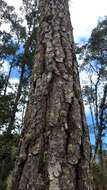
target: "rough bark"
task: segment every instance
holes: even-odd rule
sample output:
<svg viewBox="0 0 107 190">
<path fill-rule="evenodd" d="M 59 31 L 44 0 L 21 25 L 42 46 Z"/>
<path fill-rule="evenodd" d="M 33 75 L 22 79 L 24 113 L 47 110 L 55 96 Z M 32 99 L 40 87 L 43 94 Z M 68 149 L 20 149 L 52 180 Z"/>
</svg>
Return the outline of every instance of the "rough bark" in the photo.
<svg viewBox="0 0 107 190">
<path fill-rule="evenodd" d="M 94 190 L 91 182 L 90 167 L 90 147 L 88 131 L 86 124 L 83 105 L 81 97 L 78 68 L 75 55 L 73 38 L 72 29 L 68 7 L 68 0 L 40 0 L 40 8 L 41 12 L 38 36 L 38 49 L 35 56 L 32 80 L 32 84 L 28 106 L 25 118 L 25 123 L 20 142 L 20 150 L 19 157 L 17 161 L 14 174 L 12 190 Z"/>
</svg>

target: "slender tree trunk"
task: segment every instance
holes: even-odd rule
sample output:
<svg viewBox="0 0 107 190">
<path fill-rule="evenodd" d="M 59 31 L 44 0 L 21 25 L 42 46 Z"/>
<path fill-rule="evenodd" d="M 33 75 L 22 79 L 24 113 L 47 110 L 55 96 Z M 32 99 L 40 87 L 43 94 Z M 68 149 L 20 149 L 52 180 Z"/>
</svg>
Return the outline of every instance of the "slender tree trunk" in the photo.
<svg viewBox="0 0 107 190">
<path fill-rule="evenodd" d="M 9 125 L 7 129 L 7 133 L 10 134 L 11 134 L 11 133 L 14 128 L 15 117 L 17 110 L 18 105 L 20 98 L 23 84 L 23 80 L 25 69 L 25 64 L 23 63 L 21 70 L 20 78 L 18 87 L 16 96 L 13 108 L 10 119 Z"/>
<path fill-rule="evenodd" d="M 103 92 L 103 97 L 99 107 L 99 113 L 97 115 L 99 116 L 97 120 L 99 120 L 99 122 L 98 126 L 99 126 L 97 130 L 98 130 L 96 138 L 95 149 L 94 158 L 95 160 L 97 153 L 99 147 L 100 152 L 102 152 L 101 148 L 102 150 L 102 136 L 104 132 L 106 125 L 105 127 L 104 120 L 104 112 L 106 108 L 105 103 L 106 105 L 107 90 L 107 84 L 105 84 Z M 97 129 L 97 124 L 96 127 Z M 100 161 L 100 158 L 99 159 Z"/>
<path fill-rule="evenodd" d="M 12 62 L 9 69 L 9 71 L 6 81 L 4 92 L 4 96 L 5 96 L 7 92 L 7 88 L 8 86 L 11 73 L 13 66 Z"/>
<path fill-rule="evenodd" d="M 31 35 L 29 38 L 28 38 L 25 44 L 25 49 L 22 61 L 22 64 L 20 78 L 18 88 L 16 96 L 15 101 L 12 112 L 10 119 L 9 125 L 7 129 L 7 131 L 10 135 L 13 129 L 14 129 L 15 117 L 17 110 L 18 105 L 20 98 L 23 85 L 23 82 L 25 70 L 25 65 L 30 63 L 31 59 L 30 61 L 28 57 L 27 56 L 27 55 L 29 52 L 29 48 L 31 48 L 31 42 L 33 34 L 33 31 Z"/>
<path fill-rule="evenodd" d="M 102 143 L 102 139 L 100 139 L 100 141 L 99 145 L 100 143 L 99 148 L 99 156 L 100 168 L 100 172 L 102 176 L 104 175 L 103 172 L 103 168 L 104 170 L 103 165 L 103 154 Z"/>
<path fill-rule="evenodd" d="M 26 112 L 24 129 L 23 129 L 20 142 L 20 150 L 19 157 L 16 164 L 13 180 L 12 190 L 93 190 L 93 186 L 91 182 L 91 177 L 89 165 L 90 165 L 90 147 L 88 131 L 86 124 L 81 96 L 78 69 L 74 49 L 72 29 L 68 7 L 68 0 L 40 0 L 40 4 L 39 4 L 41 12 L 38 36 L 38 49 L 35 58 L 32 76 L 32 84 L 28 107 Z"/>
<path fill-rule="evenodd" d="M 91 116 L 92 124 L 92 126 L 94 134 L 95 142 L 96 140 L 96 126 L 94 120 L 94 116 L 92 106 L 90 102 L 90 100 L 88 100 L 89 107 Z"/>
</svg>

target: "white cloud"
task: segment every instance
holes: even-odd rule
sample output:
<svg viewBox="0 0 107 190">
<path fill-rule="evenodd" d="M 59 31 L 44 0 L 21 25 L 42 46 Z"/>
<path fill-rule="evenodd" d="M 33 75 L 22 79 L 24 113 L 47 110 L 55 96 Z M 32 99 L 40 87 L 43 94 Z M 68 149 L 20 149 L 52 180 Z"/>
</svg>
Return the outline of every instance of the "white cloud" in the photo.
<svg viewBox="0 0 107 190">
<path fill-rule="evenodd" d="M 94 85 L 95 83 L 96 85 L 97 80 L 97 76 L 98 77 L 96 73 L 95 72 L 91 73 L 89 71 L 89 73 L 84 70 L 80 72 L 80 77 L 81 87 L 83 87 L 87 85 L 90 86 L 91 85 L 90 82 L 90 76 L 91 78 L 91 79 Z"/>
<path fill-rule="evenodd" d="M 19 12 L 20 5 L 21 7 L 22 5 L 22 0 L 7 0 L 5 1 L 9 4 L 7 5 L 14 6 L 17 12 Z"/>
<path fill-rule="evenodd" d="M 74 31 L 75 40 L 78 41 L 79 38 L 82 37 L 89 37 L 92 30 L 97 24 L 99 17 L 103 17 L 103 16 L 107 15 L 107 1 L 105 0 L 70 0 L 70 9 L 71 17 L 73 25 Z"/>
<path fill-rule="evenodd" d="M 19 82 L 19 79 L 17 78 L 10 78 L 9 81 L 11 85 L 11 87 L 8 86 L 7 90 L 7 94 L 8 93 L 14 92 L 13 93 L 17 91 L 18 86 Z"/>
<path fill-rule="evenodd" d="M 0 28 L 1 31 L 4 32 L 2 31 L 7 31 L 9 34 L 10 30 L 10 24 L 6 23 L 2 23 L 1 27 Z"/>
<path fill-rule="evenodd" d="M 8 74 L 9 70 L 9 63 L 6 61 L 4 61 L 3 65 L 0 69 L 0 72 L 3 73 Z"/>
<path fill-rule="evenodd" d="M 89 85 L 89 78 L 86 72 L 85 71 L 81 71 L 80 73 L 80 77 L 81 87 L 86 86 L 84 85 Z"/>
<path fill-rule="evenodd" d="M 14 85 L 17 85 L 19 83 L 19 79 L 17 78 L 10 78 L 9 82 Z"/>
</svg>

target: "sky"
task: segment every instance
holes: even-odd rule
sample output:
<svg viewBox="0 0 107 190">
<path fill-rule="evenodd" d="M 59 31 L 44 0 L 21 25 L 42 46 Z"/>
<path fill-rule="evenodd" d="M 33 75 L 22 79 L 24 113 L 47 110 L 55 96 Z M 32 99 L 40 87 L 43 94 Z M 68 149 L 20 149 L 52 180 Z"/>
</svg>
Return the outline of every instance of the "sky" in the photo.
<svg viewBox="0 0 107 190">
<path fill-rule="evenodd" d="M 107 0 L 69 0 L 70 8 L 70 10 L 71 18 L 74 30 L 74 37 L 76 42 L 80 42 L 82 40 L 87 40 L 88 36 L 89 37 L 92 30 L 97 24 L 97 22 L 99 18 L 104 16 L 107 15 Z M 6 2 L 10 5 L 16 6 L 15 7 L 18 12 L 19 10 L 19 8 L 22 4 L 22 0 L 6 0 Z"/>
<path fill-rule="evenodd" d="M 75 40 L 77 41 L 81 38 L 85 38 L 89 37 L 92 30 L 97 24 L 99 18 L 104 16 L 107 15 L 107 0 L 70 0 L 70 9 L 72 24 L 73 22 L 74 32 Z"/>
</svg>

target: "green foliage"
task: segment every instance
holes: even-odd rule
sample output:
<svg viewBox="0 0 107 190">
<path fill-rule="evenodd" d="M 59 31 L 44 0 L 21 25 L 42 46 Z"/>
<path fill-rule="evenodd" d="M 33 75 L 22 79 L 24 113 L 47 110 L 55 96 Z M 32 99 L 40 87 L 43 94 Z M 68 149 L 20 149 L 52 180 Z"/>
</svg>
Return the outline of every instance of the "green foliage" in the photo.
<svg viewBox="0 0 107 190">
<path fill-rule="evenodd" d="M 18 44 L 14 42 L 13 37 L 9 34 L 11 33 L 8 33 L 4 31 L 5 32 L 0 32 L 0 58 L 7 58 L 7 56 L 14 56 L 15 55 L 17 50 L 18 50 Z"/>
<path fill-rule="evenodd" d="M 95 29 L 94 28 L 89 39 L 87 43 L 81 47 L 80 47 L 78 51 L 80 54 L 80 59 L 84 59 L 84 61 L 82 65 L 81 66 L 82 69 L 86 69 L 87 67 L 87 70 L 95 72 L 95 73 L 100 75 L 100 79 L 105 80 L 107 80 L 107 71 L 106 67 L 107 59 L 107 17 L 106 17 L 101 21 L 100 21 Z"/>
<path fill-rule="evenodd" d="M 14 135 L 9 136 L 5 133 L 4 133 L 0 135 L 0 189 L 5 190 L 6 190 L 7 182 L 7 177 L 9 181 L 8 175 L 9 177 L 10 173 L 13 169 L 17 153 L 17 145 L 19 137 L 19 136 L 14 134 Z"/>
<path fill-rule="evenodd" d="M 10 94 L 3 96 L 5 95 L 1 95 L 0 98 L 0 125 L 1 127 L 7 124 L 5 123 L 8 123 L 10 118 L 10 113 L 11 115 L 12 108 L 14 104 L 14 94 L 10 93 Z"/>
<path fill-rule="evenodd" d="M 100 165 L 98 163 L 94 163 L 92 168 L 93 174 L 93 178 L 95 186 L 95 189 L 98 190 L 102 190 L 107 188 L 107 172 L 106 174 L 107 168 L 107 157 L 104 161 L 106 164 L 104 164 L 104 173 L 102 174 L 100 169 Z"/>
<path fill-rule="evenodd" d="M 1 74 L 0 75 L 0 94 L 1 94 L 4 88 L 5 83 L 6 79 L 5 75 Z"/>
<path fill-rule="evenodd" d="M 11 190 L 12 184 L 12 174 L 9 174 L 8 178 L 7 176 L 6 186 L 6 190 Z"/>
</svg>

